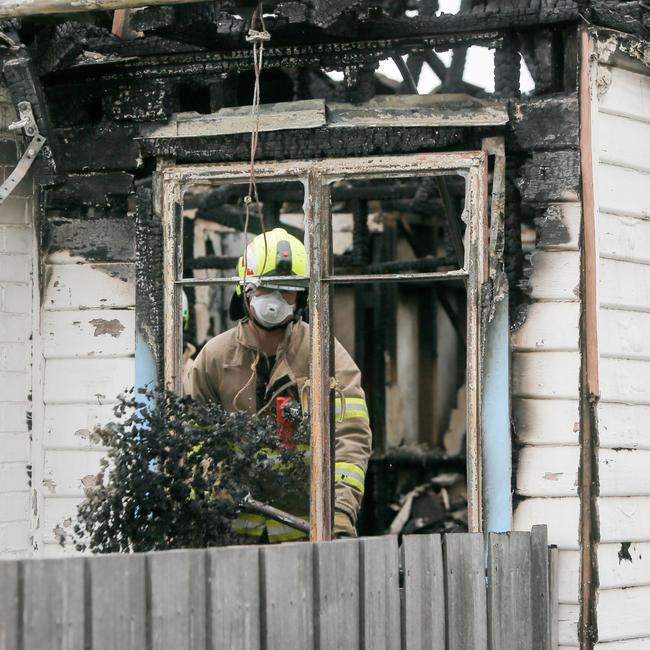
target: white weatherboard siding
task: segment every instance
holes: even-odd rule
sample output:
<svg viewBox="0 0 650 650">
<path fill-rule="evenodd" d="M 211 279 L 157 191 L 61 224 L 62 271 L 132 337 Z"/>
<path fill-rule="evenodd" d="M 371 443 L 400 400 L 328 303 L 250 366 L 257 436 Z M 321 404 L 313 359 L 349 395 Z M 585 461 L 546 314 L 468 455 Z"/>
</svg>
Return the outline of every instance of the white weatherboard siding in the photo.
<svg viewBox="0 0 650 650">
<path fill-rule="evenodd" d="M 532 525 L 544 523 L 548 526 L 549 543 L 559 546 L 559 645 L 568 648 L 577 646 L 579 565 L 578 540 L 579 502 L 576 485 L 579 462 L 579 370 L 580 260 L 579 241 L 581 206 L 575 202 L 549 204 L 537 226 L 543 232 L 537 247 L 530 256 L 529 293 L 532 301 L 528 308 L 524 324 L 511 337 L 512 353 L 512 407 L 515 435 L 522 446 L 517 460 L 515 490 L 520 500 L 514 512 L 514 529 L 529 530 Z M 545 236 L 551 230 L 563 236 Z"/>
<path fill-rule="evenodd" d="M 599 584 L 597 604 L 598 649 L 639 650 L 650 648 L 650 344 L 650 135 L 650 75 L 600 63 L 597 72 L 599 93 L 594 88 L 593 97 L 598 102 L 594 114 L 594 139 L 593 143 L 599 260 L 597 269 L 599 309 L 598 315 L 601 399 L 598 406 L 598 462 L 599 496 L 597 500 L 600 540 L 597 551 Z"/>
<path fill-rule="evenodd" d="M 38 473 L 40 527 L 36 534 L 42 556 L 53 556 L 74 552 L 69 542 L 77 506 L 84 498 L 84 488 L 92 484 L 105 450 L 91 441 L 90 434 L 95 425 L 106 423 L 113 418 L 112 409 L 118 394 L 134 385 L 135 371 L 135 291 L 134 264 L 130 262 L 88 262 L 76 257 L 74 263 L 70 263 L 70 256 L 57 252 L 46 259 L 43 329 L 44 379 L 44 408 L 43 425 L 39 442 L 42 452 Z"/>
<path fill-rule="evenodd" d="M 30 434 L 31 402 L 37 373 L 32 364 L 33 347 L 31 334 L 34 326 L 34 304 L 38 304 L 38 281 L 34 282 L 37 266 L 32 185 L 29 176 L 0 207 L 0 557 L 28 554 L 32 548 L 31 533 L 31 495 L 29 470 L 31 454 Z M 5 87 L 0 87 L 0 172 L 3 179 L 13 170 L 21 153 L 18 148 L 16 135 L 8 130 L 8 124 L 17 117 Z"/>
</svg>

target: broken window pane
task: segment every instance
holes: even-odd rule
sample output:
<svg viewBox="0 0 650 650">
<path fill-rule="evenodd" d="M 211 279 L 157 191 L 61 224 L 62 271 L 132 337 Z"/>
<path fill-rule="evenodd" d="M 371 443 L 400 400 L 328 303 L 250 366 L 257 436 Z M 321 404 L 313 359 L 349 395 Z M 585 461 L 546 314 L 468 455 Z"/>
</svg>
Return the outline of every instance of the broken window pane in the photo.
<svg viewBox="0 0 650 650">
<path fill-rule="evenodd" d="M 215 186 L 194 186 L 184 197 L 183 278 L 203 279 L 235 277 L 238 258 L 243 255 L 246 241 L 251 242 L 254 237 L 262 232 L 262 218 L 265 231 L 269 231 L 278 226 L 303 241 L 304 235 L 304 218 L 303 214 L 304 190 L 302 183 L 295 182 L 258 182 L 261 214 L 255 201 L 251 203 L 247 238 L 244 232 L 246 217 L 245 197 L 248 193 L 248 183 L 234 183 Z M 217 284 L 184 288 L 191 308 L 187 337 L 193 338 L 199 348 L 210 338 L 232 327 L 235 323 L 229 311 L 234 284 Z"/>
<path fill-rule="evenodd" d="M 330 185 L 332 241 L 334 260 L 332 318 L 334 334 L 360 367 L 373 436 L 373 454 L 369 468 L 359 526 L 360 534 L 391 532 L 427 532 L 467 529 L 466 442 L 466 292 L 462 279 L 451 277 L 443 281 L 410 283 L 389 281 L 386 275 L 456 271 L 464 266 L 464 244 L 466 224 L 462 217 L 465 204 L 465 179 L 460 176 L 425 176 L 338 181 Z M 383 281 L 336 284 L 341 275 L 380 275 Z"/>
<path fill-rule="evenodd" d="M 393 273 L 441 272 L 461 269 L 464 265 L 464 238 L 466 225 L 462 217 L 465 198 L 465 179 L 460 176 L 430 176 L 420 177 L 337 181 L 330 186 L 332 225 L 332 240 L 335 275 L 371 275 Z"/>
</svg>

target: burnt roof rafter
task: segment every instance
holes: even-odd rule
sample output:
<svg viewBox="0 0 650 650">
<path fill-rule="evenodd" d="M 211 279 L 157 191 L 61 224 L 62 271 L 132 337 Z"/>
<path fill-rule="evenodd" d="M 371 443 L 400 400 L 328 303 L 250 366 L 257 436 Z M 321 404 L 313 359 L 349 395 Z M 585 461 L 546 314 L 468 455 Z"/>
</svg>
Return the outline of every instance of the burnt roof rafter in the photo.
<svg viewBox="0 0 650 650">
<path fill-rule="evenodd" d="M 265 67 L 317 66 L 323 68 L 342 69 L 347 66 L 370 65 L 382 59 L 411 52 L 422 52 L 474 45 L 497 46 L 508 31 L 534 29 L 544 26 L 559 26 L 576 22 L 580 15 L 579 1 L 575 0 L 559 0 L 534 7 L 532 3 L 514 3 L 517 7 L 477 8 L 456 14 L 426 15 L 393 18 L 383 15 L 351 16 L 347 33 L 331 33 L 305 23 L 292 23 L 280 17 L 268 20 L 268 28 L 272 35 L 271 44 L 265 49 Z M 92 79 L 103 78 L 107 79 L 179 76 L 190 73 L 215 74 L 250 69 L 252 64 L 249 45 L 244 40 L 250 21 L 222 13 L 211 24 L 203 23 L 209 37 L 206 42 L 198 43 L 189 36 L 179 49 L 187 51 L 169 52 L 166 44 L 183 41 L 183 25 L 147 32 L 145 38 L 128 41 L 117 39 L 107 33 L 104 39 L 92 33 L 86 40 L 84 49 L 101 55 L 93 59 L 83 58 L 57 73 Z M 152 51 L 149 39 L 157 37 L 161 52 Z M 189 23 L 186 27 L 192 33 L 197 33 L 197 23 Z"/>
</svg>

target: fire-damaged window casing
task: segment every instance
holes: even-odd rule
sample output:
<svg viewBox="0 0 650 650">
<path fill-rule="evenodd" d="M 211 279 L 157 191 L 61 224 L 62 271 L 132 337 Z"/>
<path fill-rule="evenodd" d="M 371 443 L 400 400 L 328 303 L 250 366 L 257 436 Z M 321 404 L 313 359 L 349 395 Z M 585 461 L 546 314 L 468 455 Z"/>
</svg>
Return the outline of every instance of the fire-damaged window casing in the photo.
<svg viewBox="0 0 650 650">
<path fill-rule="evenodd" d="M 330 298 L 332 284 L 387 281 L 410 282 L 457 280 L 465 283 L 467 294 L 467 357 L 466 365 L 467 399 L 466 414 L 469 529 L 476 532 L 482 529 L 481 406 L 485 353 L 481 325 L 489 332 L 496 298 L 487 292 L 486 282 L 488 278 L 487 167 L 488 151 L 470 152 L 426 154 L 257 164 L 254 172 L 258 180 L 303 181 L 305 186 L 305 229 L 310 261 L 309 302 L 311 342 L 310 391 L 312 396 L 310 412 L 312 460 L 311 481 L 311 505 L 312 539 L 318 541 L 329 536 L 332 513 L 332 443 L 330 415 L 331 386 L 327 378 L 332 375 Z M 465 218 L 467 222 L 465 255 L 461 269 L 457 271 L 400 274 L 335 276 L 332 272 L 330 196 L 330 185 L 333 180 L 439 175 L 457 174 L 466 177 Z M 183 193 L 193 184 L 244 182 L 250 172 L 249 164 L 230 165 L 168 166 L 160 169 L 157 186 L 160 192 L 164 242 L 165 313 L 172 316 L 165 319 L 164 372 L 166 384 L 178 391 L 182 390 L 182 352 L 180 287 L 185 284 L 199 285 L 201 280 L 182 280 L 181 211 Z M 494 207 L 499 213 L 494 219 L 492 231 L 493 242 L 502 241 L 502 208 L 499 204 L 503 179 L 503 159 L 496 166 L 497 187 Z M 500 463 L 509 466 L 510 449 L 508 445 L 501 449 Z M 493 259 L 491 266 L 496 272 L 503 260 Z M 507 397 L 508 381 L 497 387 Z M 233 282 L 232 278 L 220 282 Z"/>
</svg>

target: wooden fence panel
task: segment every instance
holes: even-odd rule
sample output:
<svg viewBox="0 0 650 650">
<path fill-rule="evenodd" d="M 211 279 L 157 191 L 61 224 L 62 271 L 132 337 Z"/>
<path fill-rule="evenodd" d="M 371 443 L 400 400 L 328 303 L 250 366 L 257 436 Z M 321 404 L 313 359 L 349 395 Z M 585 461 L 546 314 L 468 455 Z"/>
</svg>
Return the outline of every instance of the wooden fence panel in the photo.
<svg viewBox="0 0 650 650">
<path fill-rule="evenodd" d="M 146 646 L 146 576 L 145 557 L 141 555 L 115 555 L 93 557 L 87 560 L 87 569 L 90 579 L 90 637 L 92 650 L 140 650 Z"/>
<path fill-rule="evenodd" d="M 151 608 L 150 614 L 151 642 L 151 650 L 206 650 L 206 598 L 205 551 L 189 550 L 155 552 L 147 554 Z"/>
<path fill-rule="evenodd" d="M 531 558 L 530 535 L 524 532 L 489 534 L 488 567 L 488 621 L 490 645 L 491 649 L 506 648 L 514 650 L 530 650 L 532 646 L 531 575 Z"/>
<path fill-rule="evenodd" d="M 401 630 L 398 551 L 397 546 L 397 536 L 392 535 L 381 537 L 359 539 L 360 548 L 361 614 L 361 647 L 365 650 L 398 650 L 401 646 Z"/>
<path fill-rule="evenodd" d="M 484 545 L 483 535 L 479 533 L 446 534 L 444 542 L 446 564 L 447 628 L 448 650 L 464 650 L 468 648 L 475 650 L 487 650 L 487 629 Z"/>
<path fill-rule="evenodd" d="M 19 650 L 19 631 L 20 601 L 20 561 L 0 561 L 0 650 Z"/>
<path fill-rule="evenodd" d="M 359 580 L 359 542 L 355 540 L 341 540 L 334 543 L 325 542 L 317 544 L 314 548 L 315 558 L 315 633 L 319 650 L 338 650 L 342 648 L 360 648 L 360 603 Z"/>
<path fill-rule="evenodd" d="M 402 540 L 404 583 L 402 629 L 404 648 L 445 648 L 445 596 L 444 573 L 441 535 L 406 535 Z"/>
<path fill-rule="evenodd" d="M 288 543 L 284 545 L 263 547 L 261 551 L 263 586 L 264 647 L 268 650 L 285 650 L 289 648 L 298 648 L 305 650 L 313 649 L 313 546 L 308 543 Z"/>
<path fill-rule="evenodd" d="M 557 650 L 558 624 L 557 549 L 548 549 L 546 527 L 534 527 L 532 534 L 515 532 L 488 535 L 487 573 L 483 534 L 460 534 L 404 536 L 401 555 L 405 581 L 400 589 L 397 535 L 314 544 L 293 543 L 276 546 L 253 546 L 60 559 L 0 561 L 0 650 L 208 650 L 261 650 L 362 648 L 366 650 L 430 649 L 461 650 Z"/>
<path fill-rule="evenodd" d="M 211 650 L 258 650 L 261 646 L 261 620 L 259 546 L 212 549 L 208 550 L 208 609 Z"/>
<path fill-rule="evenodd" d="M 538 525 L 532 527 L 530 538 L 531 550 L 531 594 L 533 650 L 549 650 L 549 622 L 550 611 L 549 582 L 550 576 L 547 527 Z"/>
<path fill-rule="evenodd" d="M 23 590 L 23 650 L 30 649 L 36 650 L 54 648 L 58 650 L 84 650 L 85 607 L 84 588 L 84 560 L 80 558 L 68 559 L 30 560 L 23 563 Z"/>
</svg>

